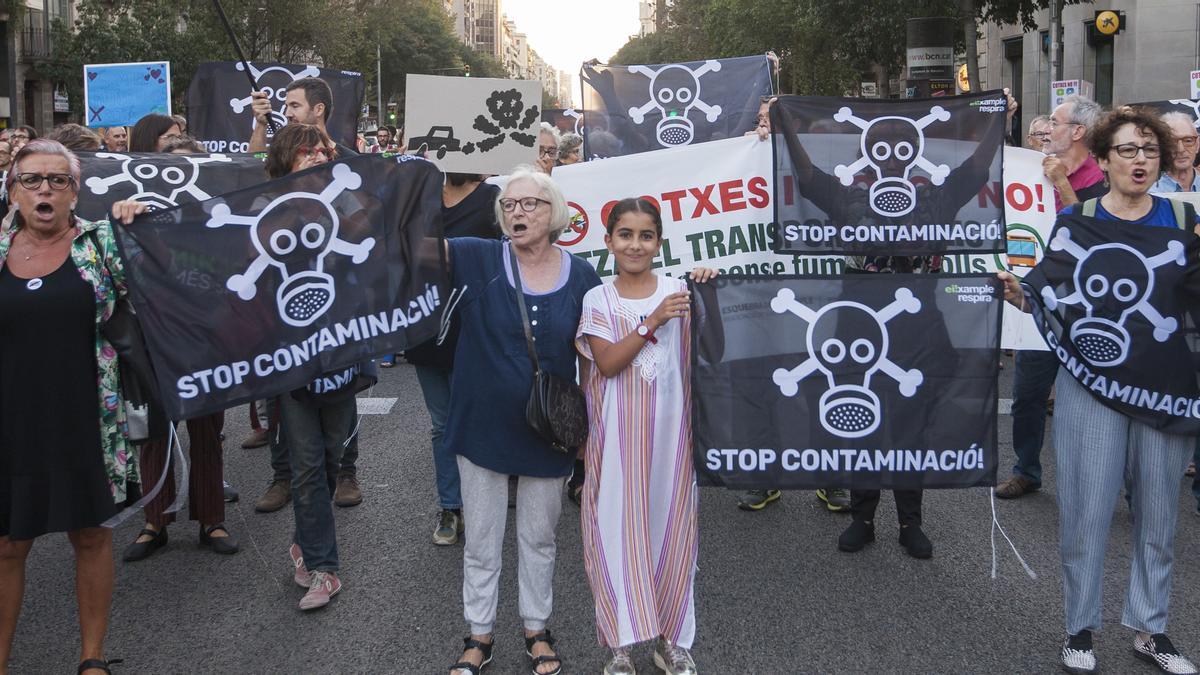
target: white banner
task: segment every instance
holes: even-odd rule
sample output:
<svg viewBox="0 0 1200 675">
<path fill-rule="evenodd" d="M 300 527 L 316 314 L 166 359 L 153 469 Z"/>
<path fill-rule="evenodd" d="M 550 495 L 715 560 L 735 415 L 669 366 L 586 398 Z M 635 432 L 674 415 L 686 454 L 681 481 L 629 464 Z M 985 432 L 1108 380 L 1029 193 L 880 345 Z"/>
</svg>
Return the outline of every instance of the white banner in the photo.
<svg viewBox="0 0 1200 675">
<path fill-rule="evenodd" d="M 558 243 L 593 265 L 603 279 L 615 275 L 615 264 L 604 243 L 606 215 L 619 199 L 641 195 L 659 204 L 664 224 L 664 244 L 654 266 L 667 275 L 679 276 L 701 265 L 729 273 L 764 274 L 839 274 L 845 269 L 842 256 L 777 255 L 771 251 L 777 234 L 771 202 L 774 178 L 770 144 L 748 136 L 577 164 L 555 168 L 553 177 L 564 193 L 574 216 L 572 226 Z M 1009 255 L 954 255 L 943 258 L 943 271 L 950 274 L 1008 269 L 1021 278 L 1041 259 L 1055 219 L 1053 188 L 1042 172 L 1043 153 L 1019 148 L 1005 147 L 1003 184 L 987 185 L 978 196 L 981 201 L 1004 198 Z M 1046 350 L 1031 316 L 1006 305 L 1001 347 L 1019 350 Z"/>
<path fill-rule="evenodd" d="M 602 277 L 615 275 L 615 265 L 604 244 L 606 216 L 619 199 L 642 196 L 658 204 L 663 217 L 664 243 L 655 266 L 668 275 L 679 276 L 699 266 L 715 268 L 725 273 L 766 274 L 836 274 L 845 267 L 841 256 L 793 256 L 772 253 L 776 233 L 771 202 L 774 176 L 771 144 L 752 137 L 741 137 L 557 167 L 552 175 L 564 193 L 574 216 L 572 227 L 558 242 L 596 267 Z"/>
<path fill-rule="evenodd" d="M 1006 146 L 1003 166 L 1005 215 L 1007 227 L 1007 256 L 994 256 L 989 269 L 1006 269 L 1022 279 L 1042 258 L 1056 218 L 1054 191 L 1042 168 L 1043 152 Z M 1020 311 L 1006 303 L 1004 312 L 1001 345 L 1003 349 L 1047 351 L 1047 347 L 1037 328 L 1031 315 Z"/>
</svg>

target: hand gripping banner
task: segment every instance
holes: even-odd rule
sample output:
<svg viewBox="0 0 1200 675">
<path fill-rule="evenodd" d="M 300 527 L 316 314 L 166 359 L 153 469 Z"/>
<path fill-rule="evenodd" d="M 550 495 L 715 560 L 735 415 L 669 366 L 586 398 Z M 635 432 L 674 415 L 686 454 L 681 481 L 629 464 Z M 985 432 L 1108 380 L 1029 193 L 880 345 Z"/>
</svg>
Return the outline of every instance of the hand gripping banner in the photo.
<svg viewBox="0 0 1200 675">
<path fill-rule="evenodd" d="M 1004 213 L 1000 200 L 986 200 L 979 194 L 986 188 L 1002 194 L 1002 152 L 1006 105 L 1003 94 L 995 91 L 962 96 L 903 100 L 784 96 L 770 108 L 776 162 L 775 217 L 781 231 L 776 250 L 781 253 L 887 255 L 925 255 L 961 252 L 978 254 L 1003 252 L 1005 241 Z"/>
<path fill-rule="evenodd" d="M 723 276 L 712 282 L 693 285 L 693 418 L 696 468 L 701 483 L 741 489 L 810 489 L 833 486 L 855 489 L 955 488 L 994 485 L 997 466 L 997 383 L 1001 304 L 998 282 L 992 275 L 880 275 L 805 277 Z"/>
<path fill-rule="evenodd" d="M 1124 224 L 1073 215 L 1060 215 L 1043 260 L 1024 280 L 1026 295 L 1045 340 L 1066 371 L 1103 404 L 1138 421 L 1170 433 L 1194 435 L 1200 430 L 1200 387 L 1197 382 L 1200 345 L 1194 325 L 1200 307 L 1197 271 L 1200 266 L 1200 240 L 1189 231 L 1174 228 Z"/>
<path fill-rule="evenodd" d="M 204 200 L 265 182 L 267 177 L 263 161 L 251 155 L 201 154 L 184 155 L 157 153 L 78 152 L 84 179 L 75 213 L 87 220 L 106 219 L 111 205 L 120 200 L 134 200 L 146 203 L 153 209 L 160 210 Z"/>
<path fill-rule="evenodd" d="M 661 65 L 583 65 L 581 73 L 586 158 L 591 159 L 619 156 L 740 136 L 755 129 L 761 97 L 772 94 L 773 89 L 768 60 L 764 55 Z"/>
<path fill-rule="evenodd" d="M 303 387 L 319 376 L 355 364 L 376 355 L 400 351 L 436 336 L 446 287 L 441 241 L 441 174 L 431 163 L 410 157 L 394 158 L 366 155 L 296 173 L 278 180 L 208 200 L 139 216 L 129 227 L 115 227 L 134 305 L 144 331 L 166 412 L 175 421 Z"/>
<path fill-rule="evenodd" d="M 242 64 L 237 62 L 206 62 L 200 64 L 188 90 L 187 101 L 189 132 L 212 152 L 247 152 L 249 139 L 257 123 L 251 108 L 251 93 Z M 333 109 L 326 123 L 329 134 L 334 140 L 352 149 L 356 147 L 357 122 L 365 90 L 365 84 L 361 74 L 351 71 L 330 70 L 311 65 L 298 65 L 250 62 L 249 67 L 259 89 L 267 91 L 272 107 L 272 117 L 278 129 L 288 124 L 285 114 L 286 87 L 293 81 L 306 77 L 319 77 L 331 87 L 333 98 Z M 268 143 L 274 135 L 268 130 Z"/>
</svg>

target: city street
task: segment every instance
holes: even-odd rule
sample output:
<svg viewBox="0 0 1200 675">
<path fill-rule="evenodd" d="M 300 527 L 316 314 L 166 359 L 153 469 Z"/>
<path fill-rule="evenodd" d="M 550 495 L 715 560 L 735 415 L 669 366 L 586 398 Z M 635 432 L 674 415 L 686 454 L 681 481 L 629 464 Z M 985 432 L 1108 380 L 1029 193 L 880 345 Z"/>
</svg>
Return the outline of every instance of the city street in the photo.
<svg viewBox="0 0 1200 675">
<path fill-rule="evenodd" d="M 733 493 L 707 488 L 701 492 L 696 661 L 704 673 L 1045 673 L 1059 670 L 1058 651 L 1063 634 L 1053 455 L 1048 443 L 1043 459 L 1047 476 L 1042 492 L 1013 502 L 995 502 L 1000 521 L 1038 577 L 1029 579 L 1003 538 L 996 532 L 997 578 L 992 579 L 991 508 L 986 489 L 926 492 L 924 522 L 936 549 L 932 560 L 913 560 L 896 544 L 895 510 L 886 494 L 877 522 L 878 541 L 859 554 L 840 554 L 834 544 L 850 517 L 826 512 L 811 492 L 792 492 L 759 514 L 739 511 Z M 195 523 L 175 523 L 168 548 L 137 564 L 119 562 L 106 656 L 125 660 L 114 673 L 442 673 L 458 656 L 466 628 L 461 615 L 461 546 L 436 547 L 430 539 L 437 515 L 427 416 L 411 366 L 382 371 L 381 383 L 364 395 L 381 412 L 363 416 L 360 476 L 366 501 L 354 509 L 336 509 L 344 591 L 324 610 L 304 614 L 295 607 L 303 591 L 292 582 L 287 549 L 292 527 L 291 507 L 272 514 L 256 514 L 252 504 L 269 482 L 268 449 L 243 450 L 238 446 L 249 431 L 244 409 L 226 416 L 226 478 L 241 491 L 241 501 L 228 509 L 227 524 L 242 543 L 238 555 L 223 558 L 198 547 Z M 74 672 L 77 661 L 77 631 L 71 553 L 65 535 L 39 539 L 29 560 L 25 600 L 10 667 L 17 674 Z M 592 601 L 583 567 L 577 507 L 563 500 L 552 628 L 568 673 L 599 673 L 606 656 L 596 643 Z M 1116 507 L 1108 558 L 1103 631 L 1096 636 L 1099 666 L 1109 673 L 1158 672 L 1132 655 L 1132 632 L 1118 625 L 1129 565 L 1130 514 L 1123 501 Z M 1170 635 L 1185 655 L 1200 655 L 1200 564 L 1200 522 L 1187 484 L 1181 497 Z M 517 611 L 514 534 L 510 517 L 492 673 L 528 673 Z M 1000 415 L 1001 478 L 1011 467 L 1011 416 Z M 142 525 L 136 517 L 116 531 L 117 558 Z M 655 672 L 648 646 L 634 653 L 640 673 Z M 1006 358 L 1000 388 L 1002 398 L 1011 393 L 1012 361 Z"/>
</svg>

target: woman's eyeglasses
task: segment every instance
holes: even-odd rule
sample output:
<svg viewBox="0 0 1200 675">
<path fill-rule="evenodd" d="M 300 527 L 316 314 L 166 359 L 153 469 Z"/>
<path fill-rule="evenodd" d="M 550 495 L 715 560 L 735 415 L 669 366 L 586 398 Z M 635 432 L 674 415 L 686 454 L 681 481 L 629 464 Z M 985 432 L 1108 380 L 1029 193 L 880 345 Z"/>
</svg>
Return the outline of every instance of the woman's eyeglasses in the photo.
<svg viewBox="0 0 1200 675">
<path fill-rule="evenodd" d="M 525 197 L 527 198 L 517 199 L 507 198 L 499 200 L 499 203 L 503 212 L 510 213 L 514 211 L 518 204 L 524 212 L 528 213 L 534 211 L 540 203 L 551 204 L 548 200 L 535 197 Z"/>
<path fill-rule="evenodd" d="M 22 187 L 28 190 L 36 190 L 40 188 L 44 181 L 48 181 L 51 188 L 55 190 L 63 190 L 67 189 L 73 185 L 74 181 L 71 175 L 58 173 L 44 175 L 30 172 L 18 174 L 16 179 Z"/>
<path fill-rule="evenodd" d="M 559 155 L 559 150 L 554 147 L 543 147 L 539 146 L 539 156 L 543 157 L 552 158 L 557 158 Z"/>
<path fill-rule="evenodd" d="M 1127 159 L 1131 159 L 1136 157 L 1140 150 L 1147 159 L 1154 159 L 1160 157 L 1161 153 L 1161 149 L 1159 145 L 1155 144 L 1139 145 L 1130 143 L 1115 145 L 1111 149 L 1117 153 L 1120 157 Z"/>
</svg>

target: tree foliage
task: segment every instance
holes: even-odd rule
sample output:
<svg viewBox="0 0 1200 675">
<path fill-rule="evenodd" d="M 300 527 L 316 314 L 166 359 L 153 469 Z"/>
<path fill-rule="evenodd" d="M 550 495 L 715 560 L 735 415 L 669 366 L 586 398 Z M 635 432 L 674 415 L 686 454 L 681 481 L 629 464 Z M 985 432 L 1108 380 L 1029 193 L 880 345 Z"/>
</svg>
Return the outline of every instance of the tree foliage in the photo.
<svg viewBox="0 0 1200 675">
<path fill-rule="evenodd" d="M 614 64 L 667 63 L 756 54 L 774 50 L 781 60 L 780 88 L 782 92 L 819 95 L 853 92 L 865 74 L 877 68 L 893 77 L 903 73 L 906 51 L 906 20 L 917 17 L 948 16 L 967 26 L 970 22 L 1018 24 L 1028 31 L 1036 27 L 1036 12 L 1047 7 L 1050 0 L 823 0 L 676 0 L 669 10 L 668 29 L 629 41 L 609 61 Z M 975 27 L 955 36 L 958 49 L 964 49 L 966 32 L 978 33 Z M 1081 0 L 1066 0 L 1066 4 L 1076 4 Z"/>
<path fill-rule="evenodd" d="M 247 60 L 289 63 L 313 63 L 329 68 L 361 72 L 368 83 L 366 101 L 375 103 L 378 49 L 384 101 L 403 102 L 405 80 L 408 73 L 456 75 L 468 64 L 474 77 L 506 77 L 503 66 L 491 56 L 476 53 L 458 40 L 441 0 L 221 0 Z M 209 0 L 79 0 L 74 26 L 60 24 L 54 27 L 55 61 L 42 67 L 49 77 L 67 84 L 74 113 L 82 113 L 82 73 L 79 64 L 170 60 L 173 107 L 183 111 L 187 89 L 200 62 L 237 60 L 236 53 Z"/>
</svg>

